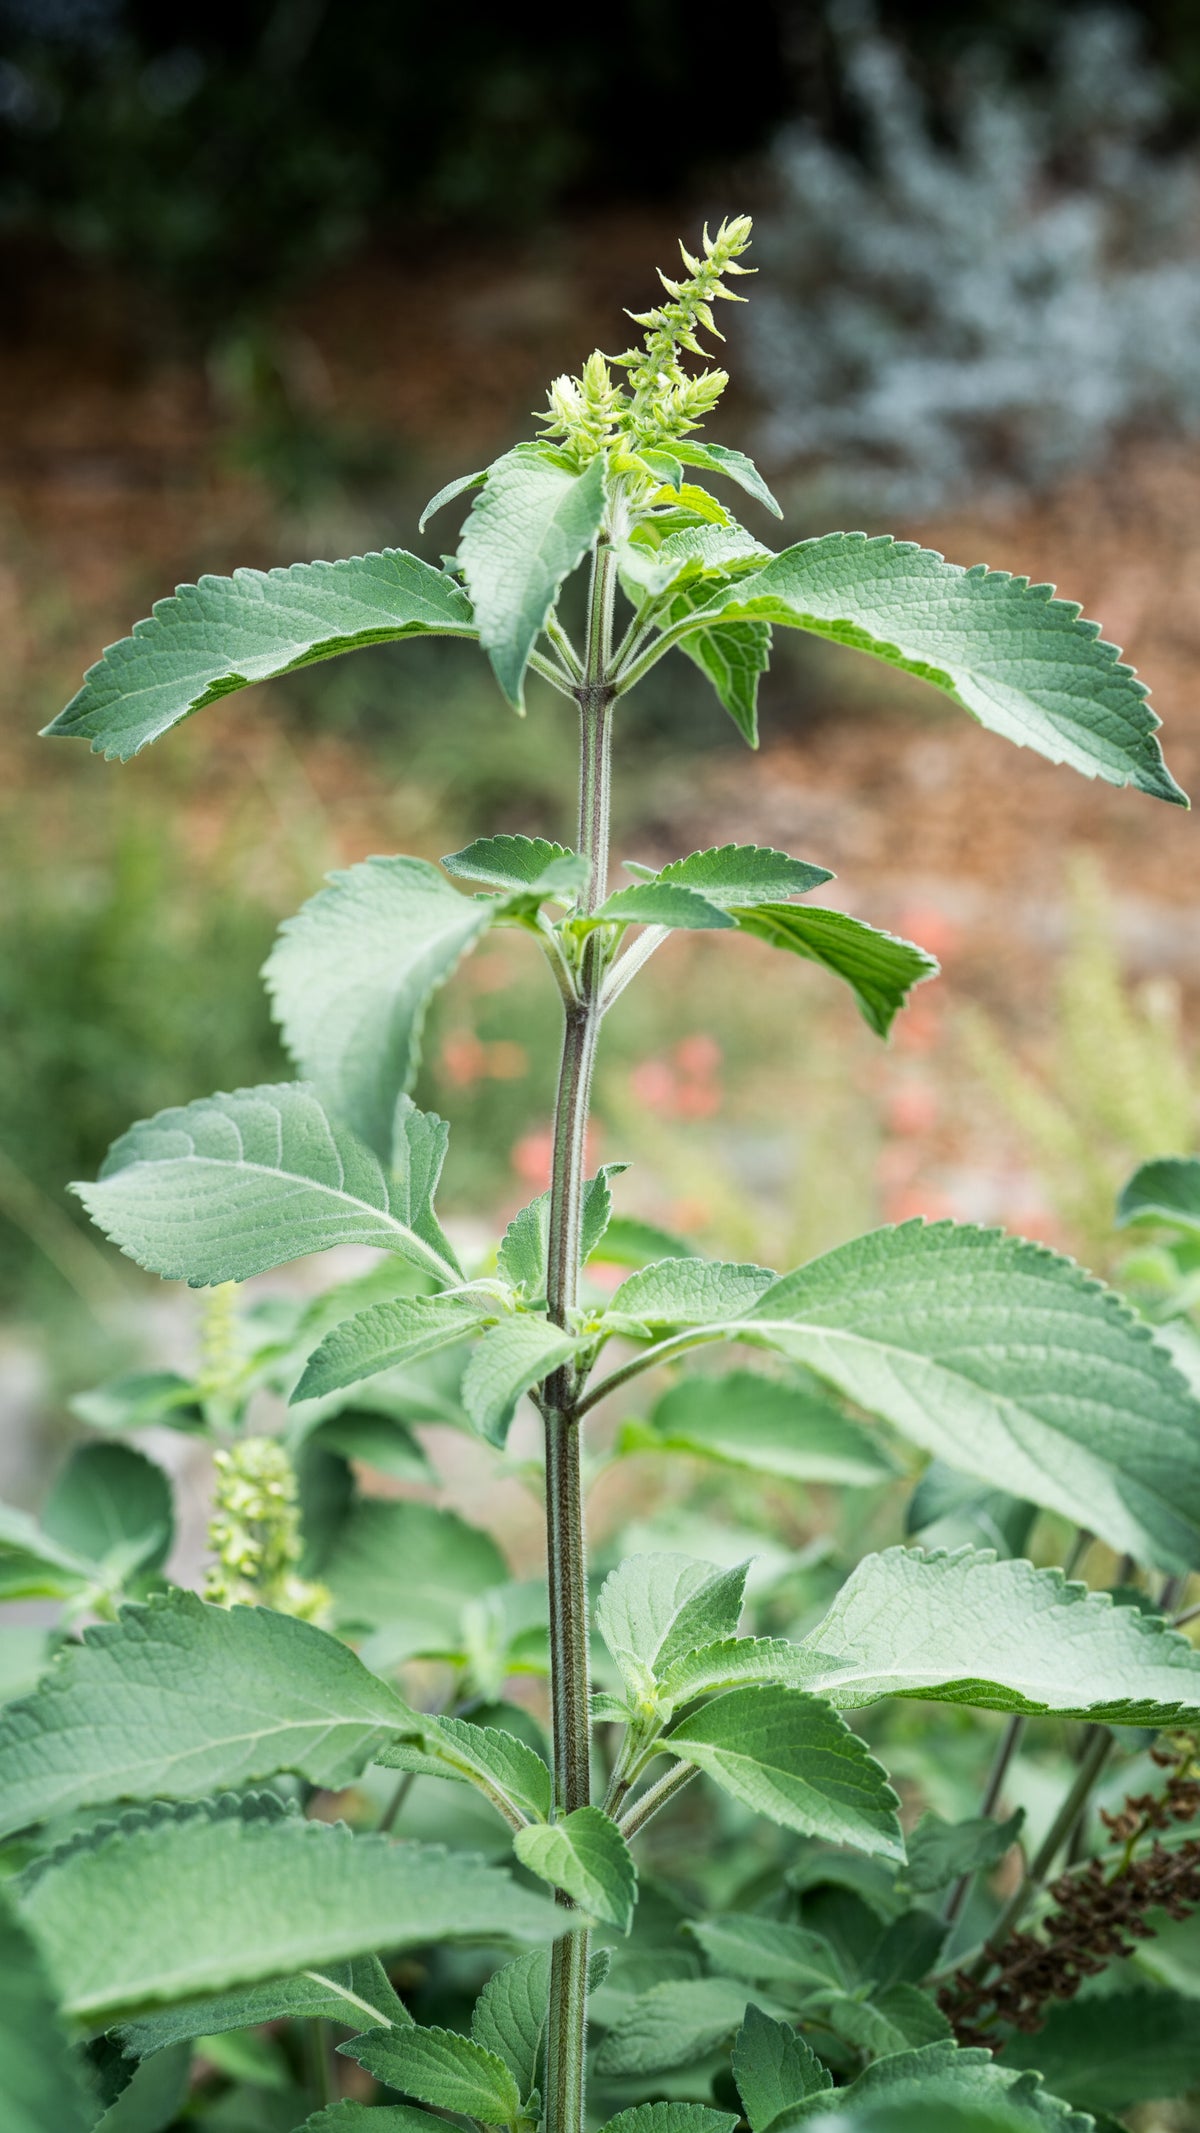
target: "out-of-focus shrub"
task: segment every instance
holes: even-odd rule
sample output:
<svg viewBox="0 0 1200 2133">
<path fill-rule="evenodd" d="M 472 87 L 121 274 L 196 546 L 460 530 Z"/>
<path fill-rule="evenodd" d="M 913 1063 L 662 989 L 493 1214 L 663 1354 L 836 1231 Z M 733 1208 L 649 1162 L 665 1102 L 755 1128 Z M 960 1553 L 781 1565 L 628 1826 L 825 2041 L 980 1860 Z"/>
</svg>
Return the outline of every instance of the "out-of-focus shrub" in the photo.
<svg viewBox="0 0 1200 2133">
<path fill-rule="evenodd" d="M 757 231 L 763 286 L 743 328 L 749 365 L 766 408 L 759 447 L 803 473 L 814 496 L 835 489 L 869 507 L 919 514 L 1004 485 L 1036 490 L 1103 450 L 1117 433 L 1136 428 L 1200 430 L 1200 158 L 1187 146 L 1162 146 L 1171 100 L 1165 80 L 1144 59 L 1137 18 L 1123 13 L 1062 14 L 1043 77 L 1014 83 L 988 45 L 961 56 L 943 106 L 936 104 L 860 0 L 841 0 L 830 15 L 841 75 L 860 130 L 860 154 L 802 123 L 780 137 L 772 158 L 777 203 Z"/>
</svg>

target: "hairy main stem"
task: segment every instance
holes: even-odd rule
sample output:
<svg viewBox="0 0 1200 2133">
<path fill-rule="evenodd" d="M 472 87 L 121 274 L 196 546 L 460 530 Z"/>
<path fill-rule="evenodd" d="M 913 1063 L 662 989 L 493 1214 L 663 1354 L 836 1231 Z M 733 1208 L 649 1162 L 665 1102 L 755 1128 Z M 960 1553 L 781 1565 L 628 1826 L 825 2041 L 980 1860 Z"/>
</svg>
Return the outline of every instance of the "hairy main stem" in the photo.
<svg viewBox="0 0 1200 2133">
<path fill-rule="evenodd" d="M 574 1368 L 568 1365 L 556 1372 L 543 1389 L 546 1456 L 546 1520 L 551 1656 L 552 1730 L 556 1813 L 563 1815 L 590 1803 L 589 1681 L 585 1538 L 580 1465 L 580 1426 Z M 578 977 L 578 1000 L 567 1002 L 556 1107 L 548 1234 L 548 1308 L 555 1323 L 566 1326 L 577 1301 L 585 1147 L 591 1080 L 600 1023 L 604 956 L 601 934 L 587 936 Z M 593 570 L 583 674 L 575 690 L 580 712 L 579 849 L 590 863 L 585 911 L 593 913 L 605 897 L 608 858 L 612 691 L 608 678 L 612 630 L 613 578 L 611 557 L 602 543 Z M 583 2133 L 589 1934 L 577 1929 L 558 1939 L 552 1957 L 548 2019 L 545 2105 L 547 2133 Z"/>
</svg>

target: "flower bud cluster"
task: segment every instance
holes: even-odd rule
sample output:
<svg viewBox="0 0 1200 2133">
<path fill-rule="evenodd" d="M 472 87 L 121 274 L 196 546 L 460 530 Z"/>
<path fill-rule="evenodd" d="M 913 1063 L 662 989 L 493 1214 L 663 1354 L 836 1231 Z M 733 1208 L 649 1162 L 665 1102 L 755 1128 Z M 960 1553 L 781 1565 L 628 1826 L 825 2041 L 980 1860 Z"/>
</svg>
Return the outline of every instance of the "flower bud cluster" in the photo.
<svg viewBox="0 0 1200 2133">
<path fill-rule="evenodd" d="M 307 1619 L 316 1619 L 324 1613 L 330 1597 L 325 1589 L 298 1576 L 302 1548 L 295 1472 L 285 1448 L 271 1437 L 251 1436 L 215 1454 L 216 1494 L 207 1540 L 215 1558 L 206 1578 L 205 1597 L 221 1605 L 260 1604 Z"/>
<path fill-rule="evenodd" d="M 564 375 L 551 385 L 544 436 L 561 439 L 564 452 L 579 469 L 607 447 L 620 446 L 617 471 L 637 471 L 640 451 L 666 447 L 697 427 L 713 411 L 729 379 L 725 370 L 711 369 L 692 377 L 683 369 L 682 355 L 705 356 L 698 334 L 703 331 L 720 338 L 711 307 L 716 300 L 744 301 L 724 284 L 726 278 L 754 271 L 737 263 L 752 239 L 749 216 L 724 221 L 714 237 L 705 228 L 700 259 L 680 246 L 687 277 L 677 281 L 659 272 L 669 301 L 631 318 L 645 329 L 642 346 L 609 360 L 596 350 L 577 379 Z M 613 367 L 627 372 L 627 387 L 615 383 Z"/>
</svg>

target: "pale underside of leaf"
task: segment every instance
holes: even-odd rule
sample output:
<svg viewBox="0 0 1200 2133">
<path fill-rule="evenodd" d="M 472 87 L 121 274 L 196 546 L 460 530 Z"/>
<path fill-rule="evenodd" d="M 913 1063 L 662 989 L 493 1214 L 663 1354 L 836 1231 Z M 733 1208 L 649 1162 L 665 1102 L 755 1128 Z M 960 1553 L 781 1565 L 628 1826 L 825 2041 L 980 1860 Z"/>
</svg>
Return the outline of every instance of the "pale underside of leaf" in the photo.
<svg viewBox="0 0 1200 2133">
<path fill-rule="evenodd" d="M 346 1129 L 331 1122 L 314 1090 L 300 1084 L 281 1083 L 198 1100 L 136 1125 L 111 1149 L 98 1182 L 73 1187 L 98 1225 L 130 1256 L 156 1274 L 202 1286 L 240 1280 L 336 1244 L 357 1243 L 395 1252 L 443 1280 L 459 1278 L 459 1271 L 434 1219 L 428 1188 L 441 1164 L 427 1153 L 431 1129 L 444 1133 L 441 1123 L 410 1109 L 403 1128 L 410 1168 L 386 1175 L 377 1158 Z"/>
</svg>

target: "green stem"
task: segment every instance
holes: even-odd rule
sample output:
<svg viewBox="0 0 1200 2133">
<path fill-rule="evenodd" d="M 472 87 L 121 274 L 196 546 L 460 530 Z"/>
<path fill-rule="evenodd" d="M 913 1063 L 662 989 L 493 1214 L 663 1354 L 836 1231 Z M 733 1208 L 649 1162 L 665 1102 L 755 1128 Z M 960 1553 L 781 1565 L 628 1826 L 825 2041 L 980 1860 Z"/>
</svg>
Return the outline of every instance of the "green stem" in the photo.
<svg viewBox="0 0 1200 2133">
<path fill-rule="evenodd" d="M 550 1377 L 542 1391 L 546 1452 L 546 1520 L 550 1621 L 552 1729 L 556 1813 L 564 1815 L 590 1803 L 590 1727 L 586 1561 L 580 1459 L 580 1433 L 575 1370 L 567 1365 Z M 585 1144 L 592 1073 L 601 1018 L 600 997 L 607 961 L 607 939 L 599 929 L 587 937 L 580 956 L 577 1000 L 565 1002 L 563 1046 L 556 1104 L 548 1237 L 548 1309 L 554 1323 L 566 1326 L 577 1301 Z M 590 863 L 584 914 L 594 913 L 606 893 L 613 691 L 608 680 L 615 585 L 612 554 L 602 542 L 593 566 L 583 677 L 576 688 L 581 730 L 578 848 Z M 557 1940 L 552 1956 L 547 2034 L 546 2133 L 583 2133 L 589 1934 L 576 1929 Z"/>
</svg>

